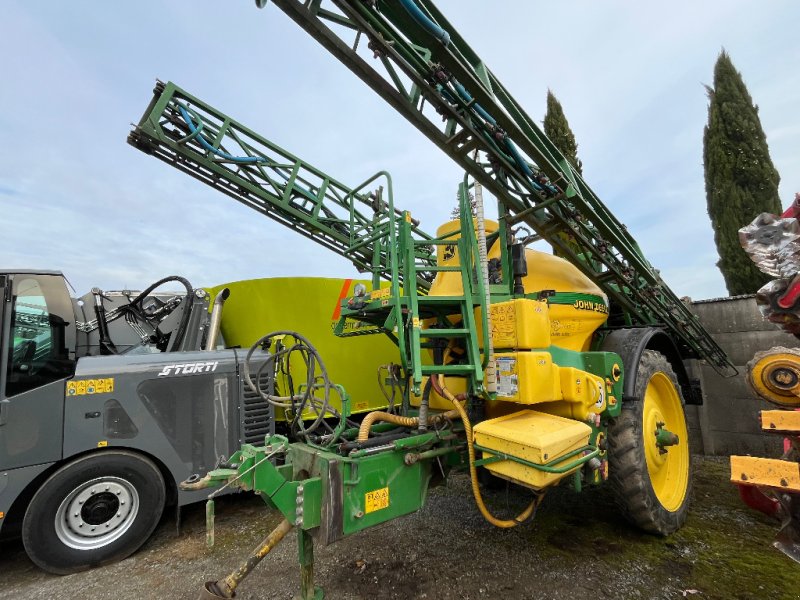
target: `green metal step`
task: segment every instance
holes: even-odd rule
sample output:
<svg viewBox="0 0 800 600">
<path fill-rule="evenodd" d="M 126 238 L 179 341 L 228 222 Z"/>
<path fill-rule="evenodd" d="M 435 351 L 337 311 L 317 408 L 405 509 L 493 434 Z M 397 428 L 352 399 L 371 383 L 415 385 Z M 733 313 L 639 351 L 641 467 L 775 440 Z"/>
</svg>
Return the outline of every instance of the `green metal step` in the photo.
<svg viewBox="0 0 800 600">
<path fill-rule="evenodd" d="M 470 330 L 463 328 L 430 328 L 428 329 L 423 329 L 419 332 L 421 337 L 439 337 L 443 338 L 454 337 L 464 337 L 470 335 Z"/>
<path fill-rule="evenodd" d="M 381 334 L 385 334 L 388 332 L 382 328 L 373 328 L 371 329 L 359 329 L 352 331 L 346 332 L 342 332 L 336 336 L 342 338 L 351 337 L 357 337 L 371 335 Z"/>
<path fill-rule="evenodd" d="M 422 296 L 418 298 L 419 305 L 447 304 L 451 304 L 455 306 L 461 306 L 459 305 L 467 299 L 463 296 Z"/>
<path fill-rule="evenodd" d="M 421 370 L 423 375 L 439 374 L 464 375 L 472 375 L 476 369 L 476 365 L 466 364 L 461 365 L 421 365 Z"/>
<path fill-rule="evenodd" d="M 417 266 L 418 270 L 423 270 L 429 272 L 461 272 L 461 266 L 425 266 L 421 265 Z"/>
</svg>

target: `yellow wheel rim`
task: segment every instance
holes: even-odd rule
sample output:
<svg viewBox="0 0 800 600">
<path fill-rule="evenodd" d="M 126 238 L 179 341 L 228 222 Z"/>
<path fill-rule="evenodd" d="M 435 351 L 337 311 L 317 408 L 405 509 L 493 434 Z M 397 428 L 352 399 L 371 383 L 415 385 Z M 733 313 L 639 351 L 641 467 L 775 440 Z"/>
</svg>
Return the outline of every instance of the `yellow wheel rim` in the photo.
<svg viewBox="0 0 800 600">
<path fill-rule="evenodd" d="M 783 407 L 796 408 L 800 407 L 800 358 L 795 354 L 769 351 L 756 356 L 755 360 L 748 364 L 748 382 L 757 395 L 770 402 Z"/>
<path fill-rule="evenodd" d="M 643 438 L 648 472 L 655 495 L 664 508 L 671 512 L 677 511 L 685 501 L 689 477 L 689 454 L 687 429 L 684 414 L 679 395 L 671 379 L 662 372 L 657 372 L 651 378 L 645 391 L 643 409 Z M 678 444 L 663 448 L 663 453 L 655 441 L 659 427 L 678 435 Z"/>
</svg>

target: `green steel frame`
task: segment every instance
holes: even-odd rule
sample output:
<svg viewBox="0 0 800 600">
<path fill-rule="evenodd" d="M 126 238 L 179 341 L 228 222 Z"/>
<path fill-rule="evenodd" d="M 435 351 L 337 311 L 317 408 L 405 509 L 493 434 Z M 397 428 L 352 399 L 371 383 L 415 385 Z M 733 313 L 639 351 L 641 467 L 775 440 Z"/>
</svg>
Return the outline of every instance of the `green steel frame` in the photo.
<svg viewBox="0 0 800 600">
<path fill-rule="evenodd" d="M 372 274 L 374 286 L 378 287 L 380 277 L 388 278 L 399 270 L 390 262 L 391 244 L 397 221 L 404 216 L 394 209 L 391 177 L 385 172 L 380 172 L 355 188 L 348 187 L 173 84 L 158 82 L 147 110 L 127 139 L 132 146 L 152 155 L 325 247 L 351 260 L 358 270 Z M 415 259 L 422 265 L 415 275 L 416 288 L 424 294 L 433 278 L 430 268 L 435 267 L 435 256 L 424 241 L 432 238 L 412 220 L 409 225 L 410 234 L 419 241 L 415 248 Z M 377 184 L 380 179 L 386 182 L 371 193 L 364 190 L 368 185 Z M 397 283 L 403 285 L 402 272 Z"/>
<path fill-rule="evenodd" d="M 482 321 L 483 347 L 489 347 L 489 331 L 483 280 L 474 267 L 480 264 L 476 234 L 470 209 L 468 182 L 466 178 L 459 188 L 459 215 L 460 226 L 451 233 L 437 238 L 420 238 L 416 235 L 409 213 L 403 213 L 403 219 L 385 229 L 389 237 L 387 265 L 391 266 L 391 272 L 379 272 L 380 277 L 390 280 L 389 289 L 376 290 L 357 305 L 343 305 L 340 319 L 334 331 L 339 336 L 346 337 L 344 325 L 347 319 L 354 319 L 373 325 L 366 332 L 383 331 L 398 344 L 403 370 L 411 375 L 415 393 L 419 394 L 423 376 L 437 374 L 455 374 L 470 378 L 470 388 L 476 394 L 484 394 L 483 382 L 488 356 L 480 354 L 474 310 L 479 306 Z M 419 295 L 415 289 L 405 290 L 400 286 L 400 280 L 407 281 L 418 280 L 423 269 L 426 274 L 445 272 L 458 272 L 464 291 L 460 296 Z M 454 338 L 462 340 L 466 350 L 466 361 L 456 365 L 424 364 L 422 350 L 439 346 Z M 456 248 L 461 259 L 458 265 L 431 265 L 419 260 L 420 255 L 427 256 L 427 252 L 419 250 L 441 246 Z M 498 286 L 507 297 L 510 293 L 510 277 L 506 277 L 504 286 Z M 452 323 L 453 315 L 460 315 L 462 323 Z M 423 320 L 430 320 L 435 326 L 423 327 Z M 355 330 L 355 335 L 361 335 L 366 330 Z M 369 231 L 369 240 L 377 236 Z M 504 248 L 504 265 L 508 262 Z"/>
<path fill-rule="evenodd" d="M 499 199 L 500 216 L 508 225 L 525 223 L 602 288 L 612 300 L 612 326 L 658 326 L 668 330 L 684 357 L 702 357 L 724 375 L 737 372 L 726 355 L 649 263 L 623 224 L 613 215 L 476 54 L 429 0 L 416 0 L 416 6 L 424 18 L 414 17 L 403 6 L 403 0 L 272 0 L 284 12 Z"/>
</svg>

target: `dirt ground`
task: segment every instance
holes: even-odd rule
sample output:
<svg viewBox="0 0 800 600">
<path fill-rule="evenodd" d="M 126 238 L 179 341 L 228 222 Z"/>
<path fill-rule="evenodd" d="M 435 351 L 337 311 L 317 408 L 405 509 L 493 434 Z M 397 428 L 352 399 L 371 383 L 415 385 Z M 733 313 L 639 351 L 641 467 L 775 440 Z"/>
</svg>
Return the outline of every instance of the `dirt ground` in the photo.
<svg viewBox="0 0 800 600">
<path fill-rule="evenodd" d="M 800 599 L 800 567 L 771 546 L 777 525 L 742 505 L 728 479 L 727 461 L 695 458 L 694 505 L 686 527 L 666 540 L 640 533 L 619 517 L 607 488 L 591 488 L 578 495 L 567 488 L 551 491 L 533 522 L 512 530 L 498 530 L 487 524 L 475 508 L 466 475 L 454 475 L 447 486 L 431 490 L 427 506 L 420 512 L 348 538 L 329 547 L 316 549 L 316 582 L 325 588 L 327 599 L 359 600 L 426 599 L 671 599 L 675 598 L 759 600 Z M 27 559 L 20 542 L 8 542 L 0 548 L 1 598 L 50 599 L 195 598 L 204 580 L 223 578 L 281 519 L 254 496 L 228 497 L 217 503 L 216 547 L 212 550 L 205 549 L 203 505 L 185 508 L 181 534 L 176 533 L 174 517 L 165 518 L 153 538 L 138 553 L 121 563 L 61 578 L 41 572 Z M 237 599 L 290 599 L 298 590 L 296 536 L 292 532 L 239 588 Z M 498 512 L 518 510 L 528 500 L 524 492 L 504 489 L 486 494 L 489 505 Z"/>
</svg>

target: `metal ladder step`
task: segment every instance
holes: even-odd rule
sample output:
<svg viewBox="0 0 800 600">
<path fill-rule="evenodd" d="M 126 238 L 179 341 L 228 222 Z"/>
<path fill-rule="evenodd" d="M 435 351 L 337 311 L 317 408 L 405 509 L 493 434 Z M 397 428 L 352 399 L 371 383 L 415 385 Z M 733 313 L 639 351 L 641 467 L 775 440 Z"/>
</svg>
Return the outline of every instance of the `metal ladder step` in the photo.
<svg viewBox="0 0 800 600">
<path fill-rule="evenodd" d="M 439 374 L 466 375 L 470 375 L 474 373 L 476 369 L 476 366 L 471 364 L 460 364 L 458 365 L 421 365 L 421 370 L 423 375 Z"/>
<path fill-rule="evenodd" d="M 420 329 L 420 337 L 436 337 L 440 338 L 457 337 L 464 337 L 470 334 L 469 330 L 465 328 L 431 328 L 427 329 Z"/>
</svg>

